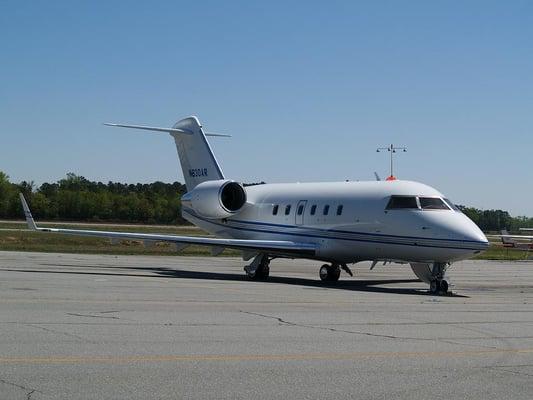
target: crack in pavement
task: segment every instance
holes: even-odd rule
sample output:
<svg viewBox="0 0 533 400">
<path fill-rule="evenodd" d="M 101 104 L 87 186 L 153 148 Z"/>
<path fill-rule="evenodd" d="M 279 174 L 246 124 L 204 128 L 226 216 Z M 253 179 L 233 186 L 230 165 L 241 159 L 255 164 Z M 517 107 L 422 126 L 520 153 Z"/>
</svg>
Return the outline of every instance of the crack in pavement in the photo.
<svg viewBox="0 0 533 400">
<path fill-rule="evenodd" d="M 470 347 L 478 347 L 497 350 L 500 349 L 496 346 L 485 345 L 481 344 L 477 344 L 473 345 L 465 343 L 457 342 L 455 340 L 451 339 L 447 339 L 437 338 L 436 340 L 440 341 L 442 343 L 446 343 L 450 344 L 455 345 Z M 482 337 L 478 338 L 467 338 L 470 339 L 486 339 Z"/>
<path fill-rule="evenodd" d="M 108 316 L 94 315 L 88 314 L 70 313 L 66 313 L 67 315 L 83 317 L 97 318 L 112 319 L 120 319 L 120 317 L 114 316 Z"/>
<path fill-rule="evenodd" d="M 374 334 L 367 332 L 356 331 L 344 330 L 335 328 L 310 325 L 302 324 L 294 323 L 296 322 L 287 321 L 279 317 L 257 313 L 238 310 L 242 313 L 261 317 L 271 319 L 277 320 L 281 324 L 291 326 L 302 327 L 314 329 L 325 330 L 333 332 L 346 333 L 386 338 L 397 339 L 402 338 L 391 335 Z"/>
<path fill-rule="evenodd" d="M 0 384 L 3 384 L 15 387 L 22 390 L 27 391 L 26 396 L 27 400 L 31 399 L 31 397 L 35 392 L 43 394 L 42 393 L 44 392 L 39 391 L 36 389 L 31 388 L 21 385 L 8 381 L 4 379 L 0 378 Z"/>
<path fill-rule="evenodd" d="M 83 337 L 73 334 L 66 332 L 61 331 L 52 329 L 37 325 L 25 323 L 24 325 L 33 327 L 48 332 L 63 335 L 77 339 L 82 341 L 88 343 L 94 344 L 95 342 L 89 340 Z"/>
<path fill-rule="evenodd" d="M 500 340 L 509 339 L 509 337 L 496 337 L 482 330 L 477 329 L 473 328 L 469 328 L 460 323 L 450 322 L 447 326 L 452 326 L 456 329 L 458 329 L 479 334 L 486 335 L 482 337 L 456 338 L 451 338 L 445 339 L 439 338 L 441 342 L 450 344 L 468 346 L 472 346 L 472 345 L 459 342 L 454 342 L 454 340 L 464 340 L 493 339 Z M 414 320 L 418 323 L 423 325 L 426 324 L 434 324 L 434 321 L 426 321 L 425 319 L 421 319 L 415 318 Z M 491 349 L 500 349 L 496 346 L 486 345 L 482 344 L 478 344 L 474 346 Z M 513 339 L 516 337 L 512 337 Z"/>
<path fill-rule="evenodd" d="M 325 330 L 338 333 L 345 333 L 391 339 L 405 340 L 422 341 L 437 341 L 450 344 L 471 347 L 484 347 L 492 349 L 497 349 L 497 347 L 478 345 L 472 345 L 458 342 L 454 342 L 450 339 L 440 338 L 422 338 L 399 336 L 372 333 L 361 331 L 354 331 L 313 325 L 301 324 L 285 320 L 279 317 L 263 314 L 239 310 L 242 313 L 265 318 L 276 320 L 283 325 L 308 328 L 312 329 Z"/>
<path fill-rule="evenodd" d="M 516 371 L 505 369 L 499 366 L 487 366 L 489 367 L 484 367 L 484 368 L 500 372 L 504 372 L 512 374 L 517 375 L 528 377 L 533 377 L 533 374 L 523 373 L 525 372 Z M 505 366 L 505 368 L 513 367 L 515 366 Z"/>
</svg>

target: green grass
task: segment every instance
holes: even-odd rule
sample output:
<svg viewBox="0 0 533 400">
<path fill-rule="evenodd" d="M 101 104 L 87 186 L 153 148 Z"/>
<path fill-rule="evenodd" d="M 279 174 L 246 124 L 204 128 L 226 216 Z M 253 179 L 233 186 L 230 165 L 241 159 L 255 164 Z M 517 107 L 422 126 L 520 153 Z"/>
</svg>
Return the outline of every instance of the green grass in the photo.
<svg viewBox="0 0 533 400">
<path fill-rule="evenodd" d="M 24 251 L 70 253 L 99 254 L 132 255 L 166 255 L 207 256 L 211 254 L 209 247 L 201 246 L 190 246 L 181 251 L 177 252 L 174 246 L 168 243 L 158 243 L 152 247 L 145 247 L 141 241 L 123 240 L 116 244 L 111 244 L 110 240 L 102 238 L 83 237 L 44 232 L 20 231 L 0 231 L 0 250 L 9 251 Z M 147 233 L 159 233 L 192 236 L 210 236 L 205 232 L 193 226 L 173 226 L 163 227 L 119 225 L 121 226 L 75 224 L 61 225 L 39 224 L 39 226 L 46 227 L 99 230 L 106 231 L 117 231 Z M 0 223 L 0 229 L 24 229 L 26 224 L 8 223 Z M 229 256 L 240 256 L 240 251 L 226 249 L 222 255 Z"/>
<path fill-rule="evenodd" d="M 485 252 L 475 257 L 474 259 L 495 260 L 523 260 L 528 259 L 529 256 L 533 256 L 533 254 L 522 250 L 517 250 L 506 248 L 500 245 L 491 243 L 489 249 Z"/>
<path fill-rule="evenodd" d="M 111 244 L 109 239 L 81 237 L 51 233 L 25 231 L 2 231 L 1 229 L 26 229 L 25 222 L 11 222 L 0 222 L 0 251 L 1 250 L 70 253 L 131 255 L 170 255 L 207 256 L 211 254 L 209 247 L 201 246 L 190 246 L 178 253 L 170 243 L 158 243 L 152 247 L 146 247 L 139 241 L 124 240 L 117 244 Z M 114 224 L 86 224 L 82 223 L 68 224 L 54 224 L 40 223 L 39 226 L 46 227 L 115 231 L 171 234 L 189 236 L 208 236 L 210 235 L 195 226 L 162 226 Z M 487 251 L 475 257 L 475 259 L 502 260 L 525 260 L 529 255 L 526 251 L 507 249 L 495 242 L 493 242 Z M 221 255 L 228 256 L 241 256 L 240 251 L 228 249 Z"/>
</svg>

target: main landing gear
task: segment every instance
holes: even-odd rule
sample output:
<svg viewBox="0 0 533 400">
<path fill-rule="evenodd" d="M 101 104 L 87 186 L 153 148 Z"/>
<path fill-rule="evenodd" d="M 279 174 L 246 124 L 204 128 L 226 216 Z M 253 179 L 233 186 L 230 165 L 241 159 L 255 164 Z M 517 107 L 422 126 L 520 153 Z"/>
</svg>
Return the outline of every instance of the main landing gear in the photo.
<svg viewBox="0 0 533 400">
<path fill-rule="evenodd" d="M 265 280 L 268 278 L 270 269 L 269 268 L 269 264 L 271 260 L 267 255 L 261 254 L 256 256 L 250 265 L 245 266 L 244 270 L 248 279 L 257 281 L 260 280 Z"/>
<path fill-rule="evenodd" d="M 333 282 L 338 281 L 340 276 L 340 271 L 341 273 L 340 266 L 337 264 L 328 265 L 330 264 L 325 264 L 320 268 L 319 273 L 320 278 L 322 281 Z"/>
<path fill-rule="evenodd" d="M 332 264 L 325 264 L 320 268 L 319 272 L 319 276 L 322 281 L 331 282 L 335 282 L 339 280 L 341 269 L 343 270 L 351 276 L 353 276 L 353 274 L 349 268 L 344 264 L 338 264 L 334 263 Z"/>
<path fill-rule="evenodd" d="M 449 265 L 448 263 L 434 263 L 431 271 L 430 290 L 430 294 L 445 294 L 449 293 L 449 282 L 445 277 L 445 273 Z"/>
</svg>

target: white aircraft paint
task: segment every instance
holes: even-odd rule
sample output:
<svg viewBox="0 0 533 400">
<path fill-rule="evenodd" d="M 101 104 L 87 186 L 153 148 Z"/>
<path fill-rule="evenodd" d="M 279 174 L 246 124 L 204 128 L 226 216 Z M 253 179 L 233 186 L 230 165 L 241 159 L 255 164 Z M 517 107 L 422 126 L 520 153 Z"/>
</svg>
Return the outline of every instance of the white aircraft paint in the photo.
<svg viewBox="0 0 533 400">
<path fill-rule="evenodd" d="M 307 258 L 328 262 L 320 270 L 320 278 L 334 282 L 339 278 L 341 268 L 351 274 L 346 264 L 367 260 L 378 261 L 408 263 L 418 277 L 429 284 L 432 292 L 448 292 L 449 286 L 445 273 L 451 262 L 471 257 L 488 248 L 487 238 L 469 218 L 458 210 L 438 191 L 421 183 L 399 180 L 389 181 L 267 184 L 244 187 L 239 183 L 226 179 L 208 143 L 197 117 L 188 117 L 176 123 L 173 128 L 164 128 L 116 124 L 107 125 L 168 132 L 175 140 L 188 192 L 182 198 L 182 216 L 218 238 L 211 238 L 64 229 L 37 228 L 25 200 L 21 197 L 29 227 L 37 230 L 77 235 L 106 237 L 114 239 L 126 238 L 143 240 L 148 244 L 158 241 L 173 242 L 179 249 L 191 244 L 211 246 L 214 254 L 219 254 L 225 247 L 242 250 L 244 259 L 255 259 L 245 270 L 250 278 L 267 278 L 271 259 L 278 257 Z M 405 196 L 417 199 L 415 207 L 406 209 L 387 209 L 391 196 Z M 421 198 L 436 199 L 443 209 L 422 209 Z M 326 216 L 324 210 L 329 209 Z"/>
</svg>

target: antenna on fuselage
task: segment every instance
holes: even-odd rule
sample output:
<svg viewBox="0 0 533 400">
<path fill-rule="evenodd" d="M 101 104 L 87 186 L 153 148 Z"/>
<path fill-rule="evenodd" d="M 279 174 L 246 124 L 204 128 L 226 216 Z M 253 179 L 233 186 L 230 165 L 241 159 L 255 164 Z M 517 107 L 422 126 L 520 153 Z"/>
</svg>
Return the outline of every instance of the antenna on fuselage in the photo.
<svg viewBox="0 0 533 400">
<path fill-rule="evenodd" d="M 386 150 L 391 153 L 390 154 L 390 176 L 385 180 L 389 181 L 392 181 L 398 179 L 394 176 L 393 171 L 393 154 L 400 150 L 403 152 L 407 152 L 407 148 L 405 147 L 395 147 L 392 143 L 390 146 L 386 147 L 381 147 L 377 148 L 376 152 L 381 152 L 382 150 Z"/>
</svg>

